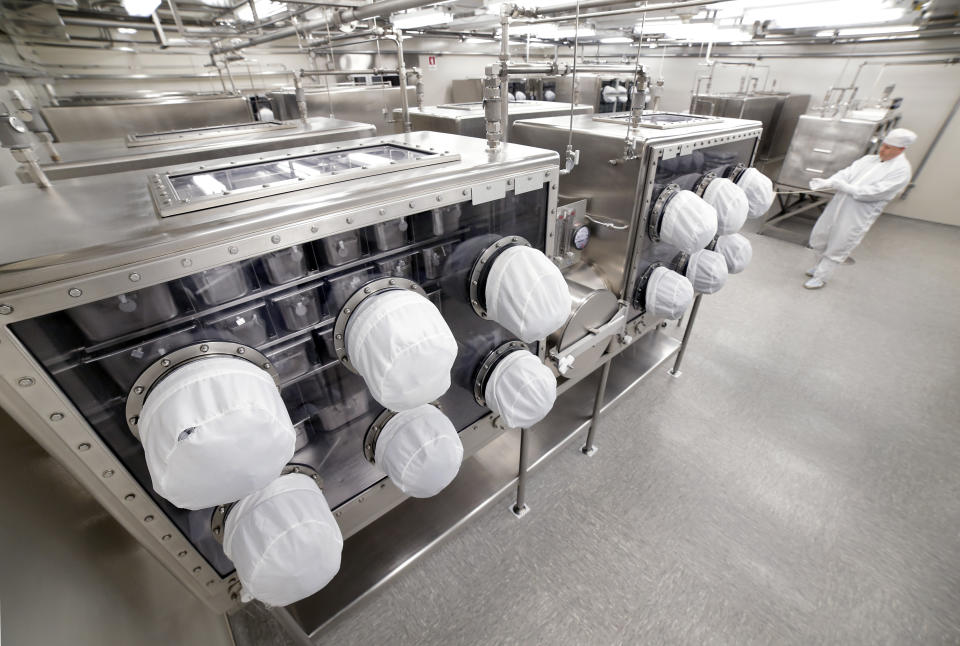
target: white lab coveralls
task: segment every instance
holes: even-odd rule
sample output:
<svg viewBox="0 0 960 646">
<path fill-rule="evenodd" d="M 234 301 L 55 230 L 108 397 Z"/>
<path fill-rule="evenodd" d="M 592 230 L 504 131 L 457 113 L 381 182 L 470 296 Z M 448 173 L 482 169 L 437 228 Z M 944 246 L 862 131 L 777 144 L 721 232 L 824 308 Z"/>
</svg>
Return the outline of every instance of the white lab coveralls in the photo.
<svg viewBox="0 0 960 646">
<path fill-rule="evenodd" d="M 826 180 L 827 184 L 824 188 L 834 188 L 838 191 L 817 221 L 810 236 L 809 244 L 821 256 L 814 272 L 814 277 L 824 281 L 841 264 L 860 243 L 869 229 L 882 212 L 886 204 L 909 183 L 911 175 L 911 165 L 904 155 L 900 155 L 883 163 L 877 155 L 864 156 Z"/>
</svg>

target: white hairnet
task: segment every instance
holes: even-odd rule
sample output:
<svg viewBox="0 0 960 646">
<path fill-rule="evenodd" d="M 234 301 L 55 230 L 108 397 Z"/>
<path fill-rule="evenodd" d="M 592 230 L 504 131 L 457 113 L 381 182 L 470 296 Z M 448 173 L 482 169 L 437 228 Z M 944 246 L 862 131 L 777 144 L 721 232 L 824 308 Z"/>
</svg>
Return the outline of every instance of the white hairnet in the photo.
<svg viewBox="0 0 960 646">
<path fill-rule="evenodd" d="M 693 287 L 688 279 L 676 272 L 662 266 L 654 269 L 647 281 L 645 296 L 645 312 L 655 318 L 678 319 L 690 305 L 694 297 Z"/>
<path fill-rule="evenodd" d="M 397 414 L 386 423 L 377 440 L 374 452 L 376 463 L 387 475 L 396 486 L 409 496 L 423 498 L 435 495 L 445 488 L 458 473 L 463 455 L 463 448 L 457 432 L 449 418 L 432 405 L 427 404 Z"/>
<path fill-rule="evenodd" d="M 413 291 L 397 289 L 376 294 L 363 301 L 349 319 L 345 332 L 347 356 L 355 369 L 364 379 L 375 400 L 390 410 L 399 411 L 411 409 L 439 398 L 450 387 L 450 372 L 457 354 L 457 342 L 438 309 L 429 299 Z"/>
<path fill-rule="evenodd" d="M 690 253 L 706 246 L 716 235 L 718 222 L 715 208 L 689 190 L 682 190 L 672 197 L 665 207 L 660 226 L 660 238 L 680 250 Z"/>
<path fill-rule="evenodd" d="M 159 381 L 148 395 L 141 412 L 138 427 L 154 489 L 162 496 L 180 508 L 197 510 L 235 501 L 265 486 L 278 475 L 294 453 L 296 434 L 277 387 L 268 373 L 246 360 L 228 357 L 212 357 L 184 364 Z"/>
<path fill-rule="evenodd" d="M 888 133 L 884 139 L 883 143 L 894 147 L 905 148 L 910 146 L 916 141 L 917 137 L 916 133 L 908 129 L 902 128 L 895 128 Z"/>
<path fill-rule="evenodd" d="M 765 175 L 755 168 L 751 167 L 744 170 L 738 179 L 736 183 L 746 194 L 749 204 L 748 218 L 761 218 L 771 206 L 775 198 L 772 181 Z"/>
<path fill-rule="evenodd" d="M 726 262 L 727 267 L 729 274 L 734 274 L 739 273 L 745 269 L 752 259 L 752 246 L 748 239 L 740 234 L 731 234 L 733 235 L 721 236 L 718 240 L 716 246 L 716 251 L 722 254 Z"/>
<path fill-rule="evenodd" d="M 284 606 L 305 598 L 323 588 L 336 574 L 340 567 L 343 540 L 341 532 L 317 483 L 310 477 L 301 473 L 291 473 L 275 479 L 263 489 L 240 500 L 229 512 L 225 521 L 223 541 L 224 552 L 233 562 L 243 589 L 243 600 L 254 598 L 273 606 Z"/>
<path fill-rule="evenodd" d="M 723 255 L 714 251 L 704 249 L 695 252 L 690 256 L 685 274 L 687 278 L 691 283 L 694 291 L 698 293 L 712 294 L 718 291 L 725 285 L 728 275 L 728 270 L 726 261 Z"/>
<path fill-rule="evenodd" d="M 561 272 L 542 252 L 527 246 L 514 246 L 502 252 L 495 259 L 487 277 L 485 295 L 488 317 L 502 326 L 525 342 L 531 342 L 542 339 L 562 326 L 568 318 L 571 307 L 569 290 Z"/>
<path fill-rule="evenodd" d="M 504 425 L 511 428 L 528 428 L 540 421 L 549 413 L 556 399 L 556 379 L 552 371 L 536 356 L 525 350 L 518 350 L 507 355 L 497 363 L 489 376 L 484 393 L 484 397 L 490 410 L 499 415 Z"/>
<path fill-rule="evenodd" d="M 749 207 L 749 202 L 745 193 L 741 188 L 728 179 L 719 177 L 712 180 L 707 186 L 703 195 L 704 200 L 716 209 L 718 222 L 717 234 L 724 235 L 735 233 L 740 230 L 747 218 Z"/>
</svg>

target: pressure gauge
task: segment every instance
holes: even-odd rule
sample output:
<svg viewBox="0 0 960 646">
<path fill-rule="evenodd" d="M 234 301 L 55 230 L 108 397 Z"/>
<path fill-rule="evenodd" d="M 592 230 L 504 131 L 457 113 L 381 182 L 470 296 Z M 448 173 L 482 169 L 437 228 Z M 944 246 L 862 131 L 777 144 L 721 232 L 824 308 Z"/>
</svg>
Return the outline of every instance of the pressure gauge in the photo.
<svg viewBox="0 0 960 646">
<path fill-rule="evenodd" d="M 590 234 L 588 225 L 582 224 L 579 225 L 575 225 L 572 235 L 572 245 L 578 250 L 582 250 L 588 245 Z"/>
</svg>

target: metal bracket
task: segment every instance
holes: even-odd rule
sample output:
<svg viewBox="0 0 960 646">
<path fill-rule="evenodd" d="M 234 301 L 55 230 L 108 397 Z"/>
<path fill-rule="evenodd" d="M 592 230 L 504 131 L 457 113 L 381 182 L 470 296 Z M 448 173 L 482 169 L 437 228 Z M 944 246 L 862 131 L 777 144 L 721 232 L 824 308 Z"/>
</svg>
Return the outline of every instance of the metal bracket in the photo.
<svg viewBox="0 0 960 646">
<path fill-rule="evenodd" d="M 599 327 L 588 330 L 589 334 L 566 348 L 562 351 L 558 348 L 550 348 L 549 355 L 556 364 L 558 371 L 561 375 L 566 374 L 573 365 L 577 357 L 593 348 L 599 343 L 610 338 L 624 334 L 627 320 L 627 307 L 621 307 L 611 319 Z"/>
<path fill-rule="evenodd" d="M 125 412 L 128 428 L 134 436 L 140 439 L 138 427 L 140 413 L 149 394 L 156 385 L 171 372 L 187 363 L 212 357 L 229 357 L 247 360 L 268 372 L 278 388 L 281 380 L 276 370 L 265 356 L 254 348 L 240 344 L 220 341 L 205 341 L 184 347 L 169 353 L 146 368 L 140 375 L 127 395 Z"/>
<path fill-rule="evenodd" d="M 222 544 L 226 518 L 237 502 L 233 502 L 223 505 L 219 505 L 215 508 L 210 521 L 211 532 L 218 543 Z M 293 473 L 300 473 L 309 476 L 317 485 L 322 491 L 323 487 L 323 482 L 322 478 L 316 470 L 306 464 L 296 463 L 289 463 L 282 470 L 280 476 L 287 475 Z"/>
<path fill-rule="evenodd" d="M 680 192 L 679 184 L 670 184 L 663 189 L 651 208 L 647 223 L 648 235 L 652 241 L 657 242 L 661 239 L 659 232 L 662 213 L 668 203 L 674 196 Z"/>
<path fill-rule="evenodd" d="M 497 347 L 487 354 L 477 370 L 474 380 L 474 397 L 478 404 L 485 407 L 487 406 L 484 394 L 488 377 L 498 363 L 509 354 L 521 350 L 529 350 L 529 346 L 521 341 L 517 340 L 512 340 Z"/>
<path fill-rule="evenodd" d="M 527 240 L 519 236 L 508 236 L 499 240 L 485 249 L 474 264 L 469 275 L 469 293 L 471 305 L 476 314 L 482 318 L 487 319 L 486 307 L 479 295 L 479 285 L 484 272 L 492 263 L 493 258 L 506 249 L 513 246 L 532 246 Z"/>
<path fill-rule="evenodd" d="M 408 279 L 396 277 L 376 279 L 367 283 L 351 295 L 343 305 L 335 320 L 334 331 L 334 347 L 337 357 L 344 366 L 352 372 L 357 372 L 350 362 L 346 349 L 346 330 L 351 316 L 362 302 L 375 295 L 386 291 L 398 289 L 408 289 L 426 297 L 426 292 L 420 285 Z"/>
</svg>

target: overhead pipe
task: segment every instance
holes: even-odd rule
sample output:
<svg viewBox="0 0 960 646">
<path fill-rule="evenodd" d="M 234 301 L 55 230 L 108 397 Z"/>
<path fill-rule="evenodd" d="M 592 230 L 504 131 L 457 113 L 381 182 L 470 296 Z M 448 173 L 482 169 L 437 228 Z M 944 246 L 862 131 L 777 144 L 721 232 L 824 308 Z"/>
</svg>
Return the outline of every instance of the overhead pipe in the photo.
<svg viewBox="0 0 960 646">
<path fill-rule="evenodd" d="M 640 6 L 621 9 L 580 14 L 580 20 L 589 20 L 593 18 L 651 12 L 690 7 L 694 7 L 728 2 L 732 0 L 688 0 L 681 2 Z M 521 16 L 534 18 L 526 21 L 535 24 L 554 22 L 561 22 L 574 19 L 574 15 L 567 15 L 551 17 L 532 17 L 536 16 L 544 16 L 569 11 L 577 6 L 574 2 L 567 5 L 560 5 L 547 8 L 540 8 L 524 12 Z M 597 6 L 623 4 L 622 2 L 602 0 Z M 589 3 L 583 2 L 581 8 Z"/>
<path fill-rule="evenodd" d="M 321 18 L 305 22 L 289 27 L 227 45 L 216 45 L 211 50 L 211 54 L 221 54 L 259 45 L 296 35 L 300 31 L 308 31 L 323 27 L 335 27 L 357 21 L 380 17 L 396 12 L 436 4 L 436 0 L 385 0 L 360 7 L 342 9 L 329 12 Z"/>
<path fill-rule="evenodd" d="M 158 31 L 157 22 L 135 21 L 116 19 L 105 19 L 74 16 L 62 16 L 61 20 L 66 25 L 113 29 L 122 28 L 129 28 L 147 31 Z M 222 38 L 231 36 L 235 32 L 210 30 L 196 30 L 189 28 L 184 28 L 188 35 L 199 38 L 203 37 Z"/>
<path fill-rule="evenodd" d="M 509 118 L 509 62 L 510 57 L 509 50 L 509 33 L 510 15 L 513 9 L 512 5 L 505 3 L 501 7 L 500 23 L 501 27 L 501 36 L 499 60 L 500 90 L 500 114 L 501 126 L 500 141 L 504 144 L 508 142 Z"/>
</svg>

